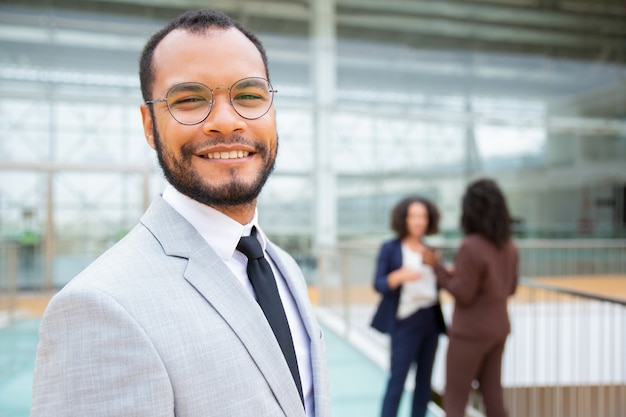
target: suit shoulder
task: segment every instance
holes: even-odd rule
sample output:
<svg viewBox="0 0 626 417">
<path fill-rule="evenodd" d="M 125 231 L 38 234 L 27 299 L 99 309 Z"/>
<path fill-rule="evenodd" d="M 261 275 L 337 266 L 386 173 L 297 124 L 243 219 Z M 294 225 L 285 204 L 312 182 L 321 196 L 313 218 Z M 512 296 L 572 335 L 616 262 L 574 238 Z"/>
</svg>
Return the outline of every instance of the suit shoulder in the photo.
<svg viewBox="0 0 626 417">
<path fill-rule="evenodd" d="M 145 274 L 154 264 L 157 257 L 164 252 L 158 241 L 154 237 L 143 225 L 137 224 L 129 233 L 99 256 L 73 278 L 69 282 L 66 286 L 84 285 L 103 286 L 109 279 L 120 279 L 138 274 Z"/>
<path fill-rule="evenodd" d="M 401 247 L 401 240 L 396 238 L 384 241 L 381 245 L 381 250 L 385 250 L 386 251 L 390 250 L 394 250 L 400 247 Z"/>
</svg>

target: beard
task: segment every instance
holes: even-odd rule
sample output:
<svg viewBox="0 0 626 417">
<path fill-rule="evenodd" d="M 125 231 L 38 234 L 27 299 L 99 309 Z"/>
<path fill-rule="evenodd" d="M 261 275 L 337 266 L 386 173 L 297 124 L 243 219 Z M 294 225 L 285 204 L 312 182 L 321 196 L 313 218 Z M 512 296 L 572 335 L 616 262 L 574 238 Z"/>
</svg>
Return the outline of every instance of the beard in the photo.
<svg viewBox="0 0 626 417">
<path fill-rule="evenodd" d="M 237 178 L 235 168 L 230 173 L 230 180 L 220 185 L 211 184 L 210 178 L 204 178 L 193 168 L 192 159 L 195 154 L 193 148 L 199 145 L 186 144 L 182 148 L 178 157 L 164 147 L 155 125 L 153 123 L 153 132 L 155 147 L 159 163 L 168 182 L 181 193 L 201 203 L 214 207 L 229 207 L 249 204 L 254 202 L 275 167 L 278 143 L 278 135 L 276 139 L 276 148 L 272 148 L 266 145 L 252 142 L 238 135 L 221 139 L 223 143 L 239 143 L 254 147 L 256 152 L 261 155 L 264 163 L 253 182 L 248 184 Z M 220 139 L 213 143 L 220 143 Z"/>
</svg>

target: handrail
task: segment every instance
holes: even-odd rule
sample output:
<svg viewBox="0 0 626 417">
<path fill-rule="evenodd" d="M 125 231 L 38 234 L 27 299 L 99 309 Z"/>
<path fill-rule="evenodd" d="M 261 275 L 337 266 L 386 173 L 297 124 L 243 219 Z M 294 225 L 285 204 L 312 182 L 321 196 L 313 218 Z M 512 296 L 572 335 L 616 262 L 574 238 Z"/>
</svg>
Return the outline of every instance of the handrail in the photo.
<svg viewBox="0 0 626 417">
<path fill-rule="evenodd" d="M 626 307 L 626 298 L 620 298 L 607 296 L 574 289 L 557 286 L 539 282 L 528 277 L 521 277 L 519 281 L 520 284 L 528 287 L 565 294 L 593 300 L 621 305 Z"/>
<path fill-rule="evenodd" d="M 509 308 L 513 330 L 507 343 L 503 365 L 503 381 L 511 417 L 521 416 L 582 417 L 621 417 L 620 410 L 626 410 L 626 360 L 619 355 L 626 347 L 626 297 L 562 286 L 553 282 L 557 279 L 570 279 L 574 286 L 580 283 L 579 277 L 584 275 L 593 282 L 623 278 L 626 283 L 626 240 L 534 240 L 516 240 L 522 257 L 522 275 L 516 295 L 511 301 Z M 318 252 L 317 286 L 319 291 L 320 309 L 343 322 L 343 336 L 349 341 L 360 341 L 364 353 L 376 362 L 384 365 L 380 358 L 387 358 L 388 340 L 370 328 L 369 323 L 379 296 L 372 288 L 376 254 L 381 242 L 344 242 L 333 247 L 328 247 Z M 445 355 L 448 340 L 443 336 L 438 354 L 439 370 L 436 361 L 433 388 L 441 394 L 444 386 L 441 355 Z M 438 247 L 448 255 L 453 255 L 459 241 L 436 241 Z M 444 315 L 450 320 L 453 305 L 450 300 L 444 300 Z M 481 401 L 472 400 L 472 415 L 481 415 Z M 523 270 L 547 272 L 538 277 Z M 436 395 L 436 403 L 441 404 L 441 397 Z M 549 278 L 544 283 L 536 278 Z"/>
</svg>

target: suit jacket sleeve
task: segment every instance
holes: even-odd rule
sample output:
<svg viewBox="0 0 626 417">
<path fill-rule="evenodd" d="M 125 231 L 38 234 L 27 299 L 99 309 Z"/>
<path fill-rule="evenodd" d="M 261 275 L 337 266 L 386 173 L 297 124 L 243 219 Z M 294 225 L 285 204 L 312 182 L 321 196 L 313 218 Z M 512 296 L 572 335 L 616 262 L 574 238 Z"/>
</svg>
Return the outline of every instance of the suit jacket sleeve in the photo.
<svg viewBox="0 0 626 417">
<path fill-rule="evenodd" d="M 387 277 L 389 273 L 401 267 L 402 263 L 402 256 L 400 242 L 399 240 L 393 240 L 383 244 L 380 249 L 377 259 L 376 270 L 373 284 L 376 291 L 383 295 L 371 321 L 371 326 L 375 329 L 384 333 L 390 333 L 395 323 L 395 318 L 400 296 L 401 286 L 395 289 L 391 289 L 388 284 Z"/>
<path fill-rule="evenodd" d="M 465 242 L 461 244 L 455 259 L 454 275 L 450 273 L 440 265 L 436 265 L 434 269 L 439 283 L 442 287 L 447 289 L 455 298 L 455 302 L 459 305 L 467 305 L 472 303 L 475 299 L 479 291 L 485 269 L 484 256 L 479 253 L 475 253 L 477 248 L 469 243 Z"/>
<path fill-rule="evenodd" d="M 50 304 L 40 326 L 40 347 L 37 358 L 31 417 L 48 416 L 142 416 L 169 417 L 174 416 L 174 396 L 165 368 L 148 337 L 128 313 L 118 304 L 104 293 L 92 291 L 69 291 L 61 292 Z M 68 350 L 67 346 L 77 347 Z"/>
<path fill-rule="evenodd" d="M 388 283 L 388 274 L 401 267 L 402 258 L 401 257 L 401 252 L 399 252 L 399 247 L 391 242 L 387 242 L 381 246 L 377 259 L 374 283 L 374 287 L 376 291 L 384 295 L 395 293 L 399 293 L 399 288 L 391 289 Z"/>
</svg>

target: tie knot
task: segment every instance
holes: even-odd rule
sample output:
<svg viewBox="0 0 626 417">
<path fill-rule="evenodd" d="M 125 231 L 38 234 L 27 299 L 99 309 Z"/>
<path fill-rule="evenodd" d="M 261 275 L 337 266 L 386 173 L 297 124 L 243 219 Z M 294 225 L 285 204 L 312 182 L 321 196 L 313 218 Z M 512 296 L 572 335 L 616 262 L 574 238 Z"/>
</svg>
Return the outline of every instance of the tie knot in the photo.
<svg viewBox="0 0 626 417">
<path fill-rule="evenodd" d="M 261 246 L 254 234 L 253 235 L 241 237 L 239 242 L 237 246 L 237 250 L 238 250 L 248 257 L 248 259 L 258 259 L 264 257 L 263 251 Z"/>
</svg>

